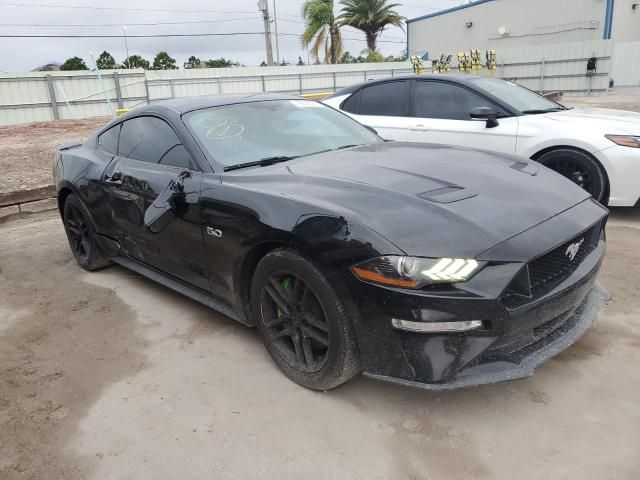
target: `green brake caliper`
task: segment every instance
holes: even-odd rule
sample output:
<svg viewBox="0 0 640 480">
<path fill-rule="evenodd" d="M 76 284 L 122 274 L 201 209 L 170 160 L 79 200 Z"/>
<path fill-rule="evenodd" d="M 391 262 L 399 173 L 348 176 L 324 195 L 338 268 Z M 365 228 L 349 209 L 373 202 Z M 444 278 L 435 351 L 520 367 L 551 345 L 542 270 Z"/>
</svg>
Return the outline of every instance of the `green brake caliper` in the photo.
<svg viewBox="0 0 640 480">
<path fill-rule="evenodd" d="M 291 277 L 287 277 L 282 281 L 282 285 L 285 290 L 292 291 L 293 289 L 293 278 Z M 281 317 L 283 312 L 281 310 L 279 306 L 277 309 L 278 317 Z"/>
</svg>

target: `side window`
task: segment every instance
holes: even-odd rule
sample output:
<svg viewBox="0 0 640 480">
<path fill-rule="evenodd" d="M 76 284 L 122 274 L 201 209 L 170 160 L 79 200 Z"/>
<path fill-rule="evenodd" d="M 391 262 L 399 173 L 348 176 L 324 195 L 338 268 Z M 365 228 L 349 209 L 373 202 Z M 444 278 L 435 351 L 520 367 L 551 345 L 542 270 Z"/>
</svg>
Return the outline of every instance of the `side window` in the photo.
<svg viewBox="0 0 640 480">
<path fill-rule="evenodd" d="M 357 114 L 359 113 L 361 93 L 362 90 L 358 90 L 357 92 L 349 97 L 343 102 L 342 106 L 342 110 L 351 113 Z"/>
<path fill-rule="evenodd" d="M 415 117 L 458 120 L 471 120 L 470 113 L 473 108 L 480 107 L 489 107 L 497 111 L 499 115 L 504 114 L 496 105 L 480 96 L 462 87 L 452 84 L 433 81 L 417 81 L 415 91 Z"/>
<path fill-rule="evenodd" d="M 98 144 L 100 148 L 113 155 L 117 154 L 119 134 L 120 132 L 120 123 L 99 135 L 98 140 Z"/>
<path fill-rule="evenodd" d="M 364 115 L 404 116 L 409 116 L 409 81 L 392 81 L 364 87 L 361 94 L 359 114 Z"/>
<path fill-rule="evenodd" d="M 185 147 L 181 144 L 174 146 L 164 154 L 159 163 L 163 165 L 173 166 L 188 169 L 193 169 L 193 167 L 190 160 L 190 156 Z"/>
<path fill-rule="evenodd" d="M 163 120 L 153 117 L 139 117 L 125 121 L 122 127 L 118 149 L 118 155 L 145 162 L 187 168 L 192 168 L 188 153 L 171 127 Z"/>
</svg>

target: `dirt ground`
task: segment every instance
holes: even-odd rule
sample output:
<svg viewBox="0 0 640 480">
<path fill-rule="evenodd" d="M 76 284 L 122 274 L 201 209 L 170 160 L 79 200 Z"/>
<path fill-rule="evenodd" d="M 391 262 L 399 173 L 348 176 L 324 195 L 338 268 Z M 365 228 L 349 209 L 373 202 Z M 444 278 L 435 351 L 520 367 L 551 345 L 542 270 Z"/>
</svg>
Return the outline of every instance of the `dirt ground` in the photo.
<svg viewBox="0 0 640 480">
<path fill-rule="evenodd" d="M 43 187 L 52 184 L 52 162 L 58 147 L 63 144 L 78 140 L 84 141 L 109 119 L 108 117 L 97 117 L 81 120 L 66 120 L 47 122 L 37 122 L 23 125 L 7 126 L 0 127 L 0 170 L 2 174 L 0 178 L 0 193 Z"/>
<path fill-rule="evenodd" d="M 595 107 L 626 110 L 640 112 L 640 87 L 618 87 L 611 90 L 604 96 L 580 97 L 565 97 L 560 103 L 570 107 Z"/>
<path fill-rule="evenodd" d="M 608 227 L 609 248 L 600 280 L 613 296 L 590 331 L 575 345 L 539 368 L 531 379 L 447 393 L 423 392 L 357 378 L 331 393 L 313 393 L 288 381 L 271 361 L 255 332 L 115 265 L 99 272 L 87 273 L 77 266 L 69 250 L 60 221 L 54 212 L 6 221 L 0 227 L 0 478 L 4 480 L 147 479 L 389 479 L 426 480 L 487 479 L 552 480 L 565 479 L 640 479 L 640 316 L 640 209 L 615 211 Z"/>
</svg>

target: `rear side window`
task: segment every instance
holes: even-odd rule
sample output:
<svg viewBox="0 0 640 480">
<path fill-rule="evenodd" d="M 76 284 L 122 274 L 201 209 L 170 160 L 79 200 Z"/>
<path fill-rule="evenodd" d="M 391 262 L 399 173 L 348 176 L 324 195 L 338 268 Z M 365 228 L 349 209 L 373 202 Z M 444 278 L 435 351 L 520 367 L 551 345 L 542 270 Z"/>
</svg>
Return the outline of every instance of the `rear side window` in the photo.
<svg viewBox="0 0 640 480">
<path fill-rule="evenodd" d="M 98 140 L 98 144 L 100 148 L 113 155 L 117 154 L 118 148 L 118 144 L 120 129 L 120 123 L 99 135 Z"/>
<path fill-rule="evenodd" d="M 358 114 L 360 106 L 361 90 L 358 91 L 345 100 L 342 105 L 342 110 L 351 113 Z"/>
<path fill-rule="evenodd" d="M 489 107 L 498 112 L 499 115 L 504 114 L 496 105 L 480 96 L 462 87 L 448 83 L 432 81 L 417 81 L 415 91 L 415 112 L 416 117 L 441 119 L 460 120 L 471 120 L 470 114 L 472 109 L 478 107 Z"/>
<path fill-rule="evenodd" d="M 364 87 L 361 94 L 359 114 L 364 115 L 404 116 L 409 116 L 409 81 L 396 81 L 394 82 L 387 82 Z"/>
</svg>

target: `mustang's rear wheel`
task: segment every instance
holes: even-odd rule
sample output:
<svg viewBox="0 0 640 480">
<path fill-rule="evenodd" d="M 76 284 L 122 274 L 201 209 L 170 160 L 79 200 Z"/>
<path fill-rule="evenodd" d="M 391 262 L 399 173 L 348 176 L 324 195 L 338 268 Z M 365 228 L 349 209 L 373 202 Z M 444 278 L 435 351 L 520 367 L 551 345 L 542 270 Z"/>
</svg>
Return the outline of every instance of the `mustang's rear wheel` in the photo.
<svg viewBox="0 0 640 480">
<path fill-rule="evenodd" d="M 323 273 L 310 261 L 293 250 L 277 249 L 265 256 L 257 266 L 252 283 L 252 311 L 266 347 L 274 360 L 289 378 L 306 387 L 317 390 L 324 390 L 336 387 L 349 380 L 359 371 L 357 350 L 353 327 L 340 298 Z"/>
<path fill-rule="evenodd" d="M 591 157 L 586 153 L 570 149 L 558 149 L 546 153 L 537 159 L 538 162 L 561 174 L 575 183 L 590 193 L 595 200 L 602 202 L 605 200 L 606 187 L 606 179 L 599 164 Z"/>
<path fill-rule="evenodd" d="M 95 238 L 95 233 L 91 224 L 88 219 L 88 213 L 79 198 L 74 194 L 69 194 L 65 200 L 63 214 L 63 220 L 66 232 L 72 252 L 80 265 L 87 270 L 92 271 L 106 266 L 111 263 L 103 254 Z"/>
</svg>

